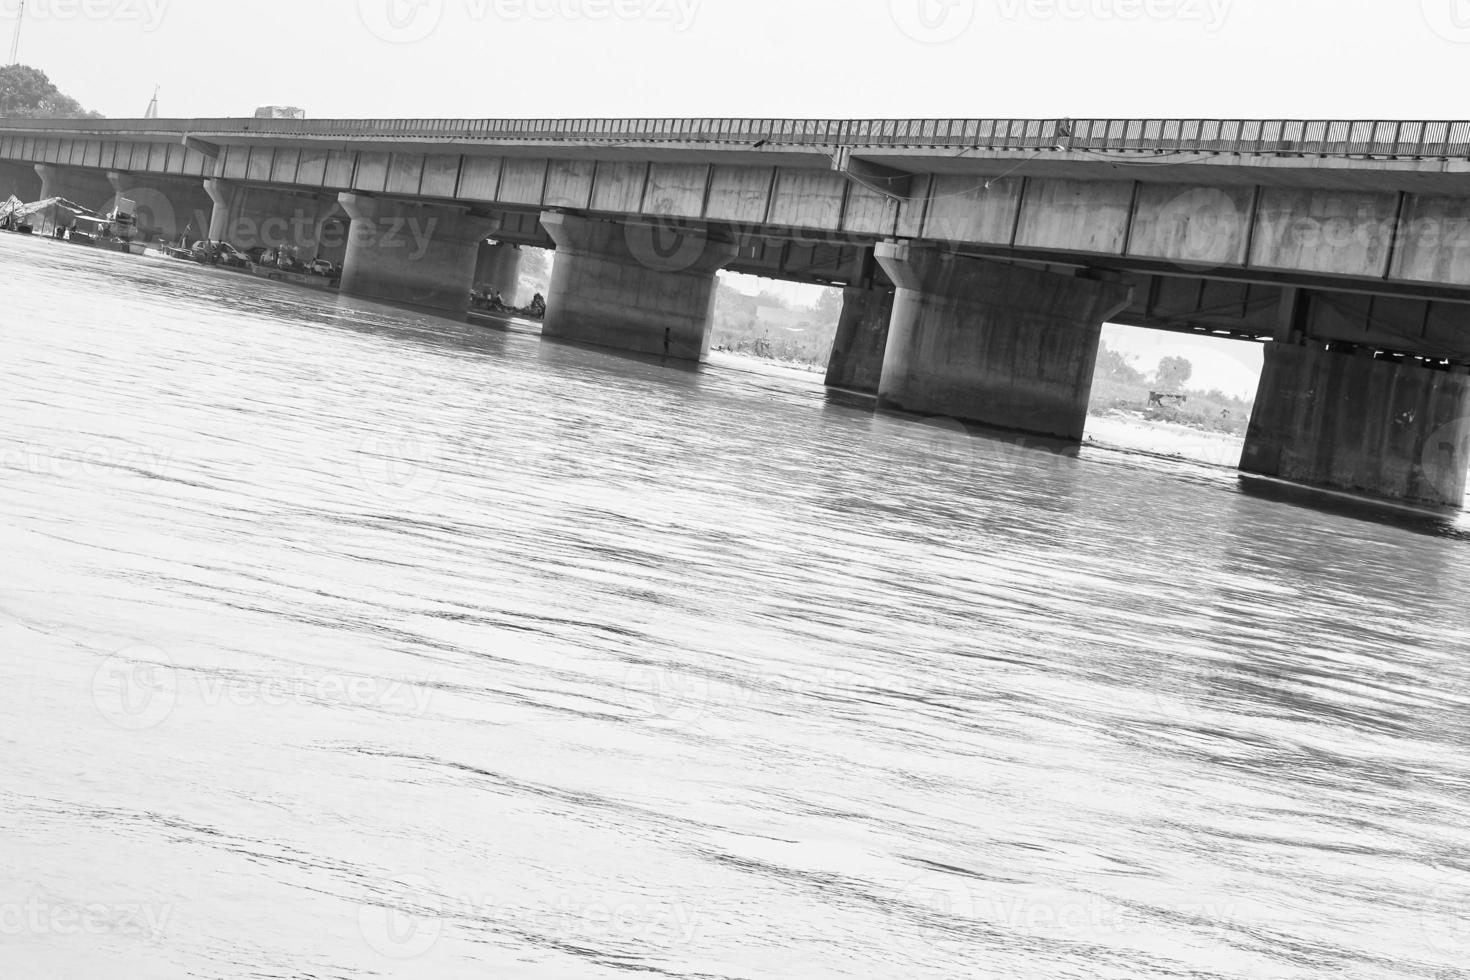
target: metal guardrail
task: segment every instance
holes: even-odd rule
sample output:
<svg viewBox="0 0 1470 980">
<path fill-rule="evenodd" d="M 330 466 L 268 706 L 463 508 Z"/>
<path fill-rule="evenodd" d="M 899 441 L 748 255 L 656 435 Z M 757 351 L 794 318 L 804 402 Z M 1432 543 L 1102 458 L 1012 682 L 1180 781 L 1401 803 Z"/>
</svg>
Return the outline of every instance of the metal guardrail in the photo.
<svg viewBox="0 0 1470 980">
<path fill-rule="evenodd" d="M 551 119 L 409 119 L 291 120 L 230 118 L 181 120 L 0 120 L 0 131 L 85 134 L 102 136 L 190 134 L 194 136 L 371 139 L 398 141 L 471 140 L 491 142 L 664 143 L 766 144 L 801 147 L 896 147 L 950 149 L 1044 150 L 1059 146 L 1074 150 L 1111 152 L 1470 158 L 1470 121 L 1203 120 L 1161 119 L 918 119 L 850 120 L 697 118 Z"/>
</svg>

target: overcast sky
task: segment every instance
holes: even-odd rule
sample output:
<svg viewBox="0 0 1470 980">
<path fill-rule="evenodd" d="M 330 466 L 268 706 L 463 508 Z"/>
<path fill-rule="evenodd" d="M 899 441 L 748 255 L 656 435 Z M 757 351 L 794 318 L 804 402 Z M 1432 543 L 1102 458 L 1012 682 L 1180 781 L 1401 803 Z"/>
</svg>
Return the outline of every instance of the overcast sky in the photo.
<svg viewBox="0 0 1470 980">
<path fill-rule="evenodd" d="M 46 70 L 63 90 L 110 117 L 141 116 L 157 82 L 165 116 L 248 116 L 258 104 L 299 104 L 313 117 L 380 116 L 778 115 L 783 116 L 1069 116 L 1459 118 L 1465 114 L 1465 66 L 1470 63 L 1470 0 L 244 0 L 27 0 L 19 60 Z M 19 0 L 0 0 L 0 58 L 7 52 Z"/>
</svg>

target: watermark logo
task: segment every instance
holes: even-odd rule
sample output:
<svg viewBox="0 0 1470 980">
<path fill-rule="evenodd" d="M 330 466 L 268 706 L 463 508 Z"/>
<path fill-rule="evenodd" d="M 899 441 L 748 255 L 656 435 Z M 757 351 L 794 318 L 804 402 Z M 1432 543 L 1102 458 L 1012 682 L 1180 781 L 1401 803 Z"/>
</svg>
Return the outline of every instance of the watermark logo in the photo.
<svg viewBox="0 0 1470 980">
<path fill-rule="evenodd" d="M 173 911 L 172 906 L 141 903 L 93 903 L 81 906 L 62 905 L 33 898 L 22 902 L 0 903 L 0 936 L 12 937 L 31 936 L 93 936 L 138 938 L 147 943 L 160 943 Z"/>
<path fill-rule="evenodd" d="M 704 234 L 685 229 L 671 223 L 656 221 L 633 221 L 625 224 L 625 240 L 632 257 L 643 267 L 656 272 L 681 272 L 695 267 L 705 256 L 708 240 Z"/>
<path fill-rule="evenodd" d="M 1470 44 L 1470 0 L 1421 0 L 1421 10 L 1424 21 L 1434 33 L 1442 39 L 1455 44 Z"/>
<path fill-rule="evenodd" d="M 162 650 L 147 646 L 136 646 L 124 650 L 106 659 L 94 674 L 92 685 L 93 704 L 106 719 L 123 730 L 136 732 L 154 728 L 163 723 L 172 712 L 178 697 L 178 678 L 171 659 Z"/>
<path fill-rule="evenodd" d="M 1177 919 L 1187 919 L 1196 931 L 1225 932 L 1239 927 L 1243 921 L 1235 904 L 1192 904 L 1173 908 L 1171 917 L 1152 917 L 1101 896 L 1046 896 L 1027 889 L 1000 887 L 933 870 L 906 884 L 900 894 L 912 920 L 917 920 L 917 932 L 928 941 L 978 932 L 1057 937 L 1072 942 L 1105 942 L 1116 937 L 1143 938 L 1153 936 L 1165 938 L 1178 928 Z"/>
<path fill-rule="evenodd" d="M 440 464 L 445 452 L 443 440 L 433 433 L 399 433 L 374 435 L 364 441 L 357 451 L 357 469 L 364 487 L 377 497 L 387 502 L 405 505 L 416 503 L 434 492 L 439 483 L 441 474 Z"/>
<path fill-rule="evenodd" d="M 1132 23 L 1146 20 L 1195 23 L 1211 34 L 1220 30 L 1228 20 L 1233 0 L 996 0 L 1000 16 L 1006 20 L 1026 19 L 1040 21 L 1116 21 Z"/>
<path fill-rule="evenodd" d="M 113 449 L 80 450 L 74 449 L 57 449 L 35 445 L 23 444 L 15 448 L 0 450 L 0 468 L 35 474 L 45 474 L 66 479 L 82 477 L 92 482 L 115 477 L 119 474 L 140 473 L 156 476 L 165 474 L 175 462 L 168 453 L 140 448 L 120 453 Z"/>
<path fill-rule="evenodd" d="M 890 13 L 894 23 L 905 36 L 916 42 L 935 45 L 949 43 L 968 33 L 976 18 L 977 0 L 890 0 Z"/>
<path fill-rule="evenodd" d="M 1159 212 L 1161 244 L 1174 265 L 1187 271 L 1204 272 L 1239 262 L 1241 249 L 1246 237 L 1246 219 L 1229 194 L 1215 188 L 1195 188 L 1178 195 L 1165 204 Z"/>
<path fill-rule="evenodd" d="M 1464 498 L 1465 475 L 1470 464 L 1470 418 L 1460 418 L 1439 427 L 1425 439 L 1422 447 L 1419 471 L 1425 484 L 1449 505 L 1458 505 Z M 1411 426 L 1417 421 L 1412 411 L 1393 420 L 1400 425 Z M 1458 383 L 1470 385 L 1470 378 L 1463 375 L 1449 375 Z"/>
<path fill-rule="evenodd" d="M 900 891 L 902 901 L 917 912 L 917 931 L 922 938 L 932 941 L 959 930 L 971 928 L 979 916 L 975 893 L 957 876 L 932 870 L 907 883 Z"/>
<path fill-rule="evenodd" d="M 501 23 L 567 21 L 598 23 L 613 21 L 667 24 L 677 33 L 684 33 L 695 25 L 701 0 L 457 0 L 451 11 L 475 24 L 493 20 Z M 441 29 L 451 9 L 445 0 L 358 0 L 360 20 L 372 35 L 387 43 L 407 45 L 422 42 Z"/>
<path fill-rule="evenodd" d="M 406 261 L 416 262 L 422 259 L 432 245 L 439 223 L 437 218 L 399 217 L 387 217 L 374 220 L 366 219 L 352 221 L 348 234 L 352 245 L 379 250 L 395 250 L 404 252 Z"/>
<path fill-rule="evenodd" d="M 358 11 L 361 22 L 373 36 L 384 42 L 394 44 L 414 44 L 424 41 L 437 31 L 443 20 L 445 12 L 445 0 L 358 0 Z"/>
<path fill-rule="evenodd" d="M 602 22 L 612 20 L 669 24 L 677 34 L 687 32 L 695 24 L 701 0 L 465 0 L 473 20 L 484 20 L 488 12 L 498 20 L 509 22 L 523 20 L 548 21 L 552 20 Z"/>
<path fill-rule="evenodd" d="M 418 716 L 427 714 L 435 687 L 429 681 L 350 675 L 298 666 L 259 675 L 230 672 L 180 669 L 164 651 L 151 646 L 132 647 L 106 659 L 93 676 L 92 700 L 100 714 L 124 731 L 139 732 L 157 728 L 171 717 L 182 696 L 187 693 L 189 701 L 211 709 L 227 706 L 239 708 L 260 707 L 276 708 L 303 702 L 335 703 Z"/>
<path fill-rule="evenodd" d="M 1420 891 L 1420 927 L 1426 942 L 1430 948 L 1463 964 L 1470 956 L 1470 877 L 1463 872 L 1454 872 L 1435 865 L 1433 878 L 1424 882 Z"/>
<path fill-rule="evenodd" d="M 162 193 L 148 188 L 130 188 L 121 192 L 107 204 L 103 213 L 108 214 L 118 211 L 131 214 L 139 238 L 150 238 L 156 235 L 171 239 L 176 233 L 176 216 L 173 206 Z"/>
<path fill-rule="evenodd" d="M 32 21 L 74 22 L 84 20 L 97 22 L 136 23 L 146 32 L 156 31 L 162 24 L 172 0 L 0 0 L 0 19 L 18 19 L 24 6 L 24 16 Z"/>
<path fill-rule="evenodd" d="M 666 900 L 650 897 L 621 901 L 609 898 L 590 901 L 567 895 L 543 906 L 509 907 L 494 899 L 463 898 L 434 895 L 434 884 L 421 876 L 408 876 L 401 881 L 403 900 L 396 908 L 381 904 L 361 905 L 357 916 L 359 931 L 369 948 L 387 958 L 404 962 L 427 956 L 443 938 L 450 921 L 488 923 L 500 931 L 539 934 L 567 942 L 614 941 L 654 944 L 667 948 L 693 943 L 701 926 L 701 915 L 692 906 L 673 898 Z"/>
<path fill-rule="evenodd" d="M 444 921 L 436 907 L 438 903 L 434 903 L 425 910 L 414 911 L 383 905 L 365 905 L 359 908 L 357 917 L 360 935 L 371 949 L 384 957 L 395 960 L 408 960 L 420 958 L 429 953 L 438 943 L 444 930 Z M 399 882 L 404 894 L 422 895 L 433 891 L 433 885 L 428 879 L 417 876 L 407 876 Z"/>
<path fill-rule="evenodd" d="M 697 728 L 719 702 L 734 699 L 749 700 L 750 692 L 738 683 L 717 684 L 706 677 L 682 671 L 648 667 L 637 667 L 628 672 L 624 685 L 635 694 L 635 705 L 640 716 L 653 724 L 683 729 Z"/>
</svg>

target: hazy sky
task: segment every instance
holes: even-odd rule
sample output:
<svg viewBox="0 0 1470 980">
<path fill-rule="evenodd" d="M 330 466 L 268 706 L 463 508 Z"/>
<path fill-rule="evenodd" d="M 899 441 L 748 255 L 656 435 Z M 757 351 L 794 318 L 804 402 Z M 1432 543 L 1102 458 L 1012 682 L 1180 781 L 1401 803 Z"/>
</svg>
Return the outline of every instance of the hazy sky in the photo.
<svg viewBox="0 0 1470 980">
<path fill-rule="evenodd" d="M 19 61 L 45 69 L 68 94 L 111 117 L 141 115 L 157 82 L 164 116 L 246 116 L 259 104 L 299 104 L 313 117 L 376 116 L 776 115 L 783 116 L 1090 116 L 1458 118 L 1465 114 L 1465 66 L 1470 63 L 1470 0 L 247 0 L 27 0 Z M 0 0 L 0 58 L 7 54 L 20 0 Z"/>
</svg>

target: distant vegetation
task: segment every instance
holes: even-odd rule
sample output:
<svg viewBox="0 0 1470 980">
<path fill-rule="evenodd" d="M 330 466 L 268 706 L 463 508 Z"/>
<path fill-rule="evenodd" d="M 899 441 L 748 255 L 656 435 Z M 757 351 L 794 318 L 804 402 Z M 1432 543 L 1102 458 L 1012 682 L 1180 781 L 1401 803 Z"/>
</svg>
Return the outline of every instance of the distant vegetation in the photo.
<svg viewBox="0 0 1470 980">
<path fill-rule="evenodd" d="M 1223 432 L 1243 436 L 1248 427 L 1254 403 L 1216 390 L 1202 391 L 1186 388 L 1194 370 L 1188 359 L 1177 357 L 1164 358 L 1152 376 L 1141 372 L 1120 352 L 1109 349 L 1104 342 L 1100 349 L 1092 393 L 1090 409 L 1095 415 L 1112 411 L 1134 413 L 1149 421 L 1173 422 L 1209 431 Z M 1186 400 L 1176 405 L 1169 399 L 1164 406 L 1150 405 L 1150 392 L 1186 395 Z"/>
<path fill-rule="evenodd" d="M 100 113 L 86 110 L 74 99 L 61 93 L 44 72 L 25 65 L 0 66 L 0 118 L 27 119 L 54 119 L 103 118 Z"/>
<path fill-rule="evenodd" d="M 749 296 L 721 282 L 718 287 L 711 343 L 712 348 L 817 368 L 825 369 L 830 355 L 843 302 L 841 289 L 830 288 L 823 291 L 815 306 L 795 309 L 775 294 L 763 293 L 758 296 Z"/>
</svg>

